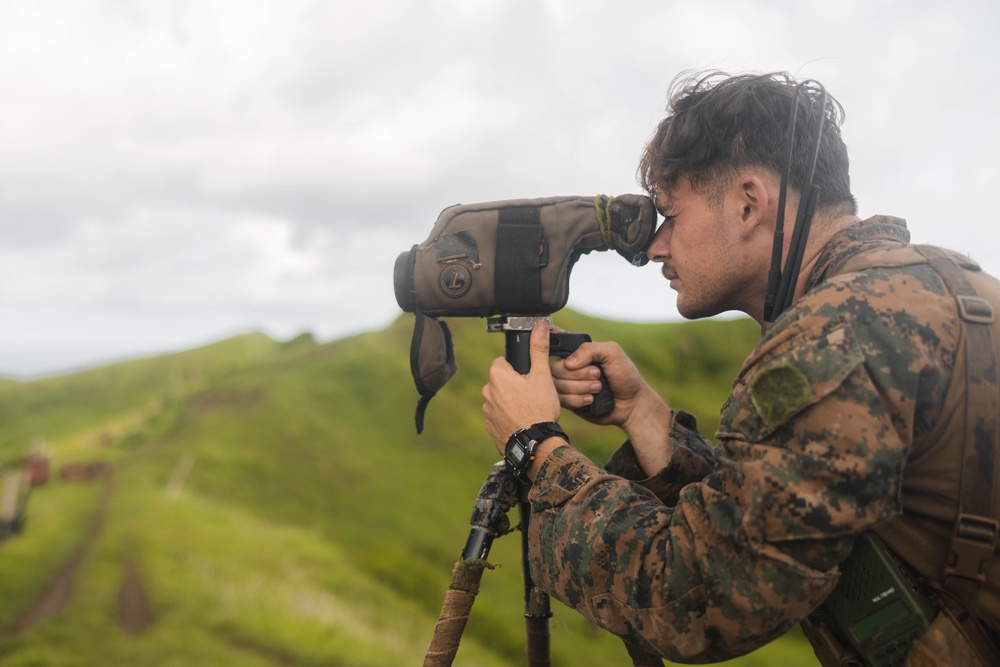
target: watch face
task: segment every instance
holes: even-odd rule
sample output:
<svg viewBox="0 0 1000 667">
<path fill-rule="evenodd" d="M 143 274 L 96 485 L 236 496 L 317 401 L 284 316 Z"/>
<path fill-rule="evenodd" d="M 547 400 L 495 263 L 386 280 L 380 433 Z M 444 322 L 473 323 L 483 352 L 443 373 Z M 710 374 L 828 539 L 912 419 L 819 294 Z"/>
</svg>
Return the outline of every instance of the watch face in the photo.
<svg viewBox="0 0 1000 667">
<path fill-rule="evenodd" d="M 517 443 L 510 448 L 509 454 L 515 466 L 520 466 L 526 455 L 526 450 L 519 443 Z"/>
</svg>

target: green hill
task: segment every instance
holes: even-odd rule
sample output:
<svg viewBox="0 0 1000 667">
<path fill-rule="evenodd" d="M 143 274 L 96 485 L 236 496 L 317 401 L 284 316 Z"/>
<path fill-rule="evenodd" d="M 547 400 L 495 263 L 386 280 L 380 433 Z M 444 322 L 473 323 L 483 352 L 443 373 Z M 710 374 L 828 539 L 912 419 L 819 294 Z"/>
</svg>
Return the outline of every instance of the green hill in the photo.
<svg viewBox="0 0 1000 667">
<path fill-rule="evenodd" d="M 284 343 L 251 333 L 187 352 L 126 362 L 48 379 L 0 383 L 0 464 L 15 465 L 34 443 L 44 442 L 53 468 L 50 482 L 31 491 L 25 531 L 0 546 L 0 662 L 4 665 L 304 665 L 371 666 L 421 664 L 453 566 L 467 536 L 472 503 L 497 454 L 482 429 L 480 392 L 491 360 L 503 353 L 503 336 L 487 334 L 482 319 L 451 320 L 460 372 L 430 404 L 424 434 L 416 436 L 412 418 L 417 396 L 410 377 L 408 356 L 412 319 L 406 315 L 386 329 L 319 345 L 308 334 Z M 697 414 L 705 432 L 711 432 L 732 378 L 759 334 L 750 320 L 645 325 L 614 323 L 564 311 L 555 318 L 561 327 L 619 341 L 645 373 L 676 406 Z M 498 539 L 489 558 L 503 567 L 486 575 L 455 665 L 524 664 L 518 537 Z M 556 603 L 552 642 L 553 664 L 629 664 L 620 643 Z M 742 665 L 809 664 L 812 653 L 796 633 L 736 662 Z M 619 437 L 568 415 L 564 422 L 581 449 L 599 463 L 619 444 Z M 75 464 L 103 463 L 107 473 L 76 484 L 56 474 Z"/>
</svg>

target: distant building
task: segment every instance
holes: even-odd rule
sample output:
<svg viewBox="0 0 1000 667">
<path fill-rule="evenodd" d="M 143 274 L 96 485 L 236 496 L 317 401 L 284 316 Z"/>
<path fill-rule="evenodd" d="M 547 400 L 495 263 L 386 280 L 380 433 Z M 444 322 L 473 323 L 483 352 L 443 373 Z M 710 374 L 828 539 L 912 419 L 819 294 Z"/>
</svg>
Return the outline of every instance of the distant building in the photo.
<svg viewBox="0 0 1000 667">
<path fill-rule="evenodd" d="M 43 439 L 37 438 L 32 444 L 28 455 L 25 459 L 23 465 L 26 474 L 28 478 L 28 483 L 31 488 L 42 486 L 48 483 L 50 472 L 50 458 L 47 444 Z"/>
</svg>

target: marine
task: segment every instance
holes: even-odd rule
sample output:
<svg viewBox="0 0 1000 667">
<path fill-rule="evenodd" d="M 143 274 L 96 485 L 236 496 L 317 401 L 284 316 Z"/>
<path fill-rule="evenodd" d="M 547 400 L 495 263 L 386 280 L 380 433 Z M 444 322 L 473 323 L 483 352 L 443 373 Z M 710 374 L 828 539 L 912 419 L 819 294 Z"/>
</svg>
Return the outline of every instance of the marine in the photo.
<svg viewBox="0 0 1000 667">
<path fill-rule="evenodd" d="M 676 81 L 668 114 L 650 141 L 640 165 L 640 179 L 664 219 L 647 252 L 677 293 L 677 310 L 694 319 L 738 309 L 761 323 L 763 336 L 735 379 L 712 443 L 699 432 L 694 417 L 670 406 L 644 381 L 621 347 L 612 342 L 585 344 L 574 354 L 549 365 L 545 324 L 532 331 L 532 371 L 520 376 L 502 358 L 495 361 L 483 392 L 485 425 L 501 453 L 514 432 L 534 424 L 559 422 L 562 408 L 578 409 L 592 401 L 599 362 L 615 396 L 615 411 L 595 422 L 620 428 L 628 440 L 603 467 L 596 465 L 557 434 L 541 439 L 524 474 L 531 481 L 530 570 L 535 583 L 632 647 L 677 662 L 715 662 L 746 654 L 804 623 L 822 660 L 831 660 L 816 638 L 817 618 L 859 536 L 873 531 L 906 564 L 937 609 L 929 628 L 902 647 L 907 665 L 1000 664 L 1000 561 L 997 557 L 997 428 L 1000 283 L 968 258 L 930 246 L 912 245 L 903 219 L 879 215 L 861 220 L 849 184 L 847 150 L 838 131 L 844 115 L 838 103 L 782 73 L 734 76 L 705 72 Z M 769 319 L 767 299 L 778 218 L 794 220 L 809 181 L 809 156 L 794 156 L 785 169 L 784 139 L 791 123 L 797 147 L 807 146 L 814 131 L 820 138 L 814 173 L 819 193 L 788 307 Z M 793 242 L 787 233 L 777 252 L 786 260 Z"/>
</svg>

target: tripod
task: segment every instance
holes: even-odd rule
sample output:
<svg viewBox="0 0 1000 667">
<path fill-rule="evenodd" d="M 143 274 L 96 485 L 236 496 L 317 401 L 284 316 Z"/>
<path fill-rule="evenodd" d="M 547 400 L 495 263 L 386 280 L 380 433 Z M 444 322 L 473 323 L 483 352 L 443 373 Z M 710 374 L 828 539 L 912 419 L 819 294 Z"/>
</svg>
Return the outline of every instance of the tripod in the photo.
<svg viewBox="0 0 1000 667">
<path fill-rule="evenodd" d="M 472 513 L 470 533 L 460 558 L 453 568 L 452 578 L 430 646 L 425 657 L 424 667 L 451 667 L 480 585 L 483 569 L 494 567 L 486 561 L 494 539 L 511 531 L 507 513 L 516 503 L 519 511 L 520 524 L 524 611 L 526 635 L 526 653 L 529 667 L 549 667 L 551 663 L 548 619 L 552 616 L 549 596 L 534 584 L 530 574 L 528 558 L 528 530 L 531 511 L 527 499 L 528 487 L 520 482 L 507 468 L 504 461 L 495 464 L 481 488 Z M 505 333 L 505 358 L 518 373 L 527 374 L 530 370 L 530 331 L 539 320 L 552 321 L 546 316 L 501 316 L 488 321 L 488 331 Z M 550 334 L 550 355 L 565 358 L 590 338 L 588 334 L 560 332 Z M 601 378 L 602 388 L 587 411 L 594 416 L 602 416 L 614 409 L 613 397 L 602 373 Z M 636 667 L 663 667 L 660 659 L 625 644 Z"/>
<path fill-rule="evenodd" d="M 528 524 L 530 517 L 530 506 L 526 499 L 527 489 L 507 468 L 504 461 L 495 464 L 481 488 L 472 513 L 470 533 L 460 558 L 453 568 L 452 578 L 430 646 L 425 656 L 424 667 L 448 667 L 452 664 L 479 588 L 483 570 L 492 566 L 486 561 L 494 539 L 511 531 L 507 513 L 516 504 L 519 510 L 522 545 L 522 571 L 524 590 L 524 611 L 527 642 L 526 649 L 529 667 L 546 667 L 550 666 L 548 619 L 552 616 L 548 596 L 533 584 L 528 566 Z M 520 318 L 512 326 L 505 317 L 503 323 L 491 321 L 489 330 L 505 332 L 505 358 L 519 373 L 526 374 L 530 369 L 530 329 L 539 318 Z"/>
</svg>

